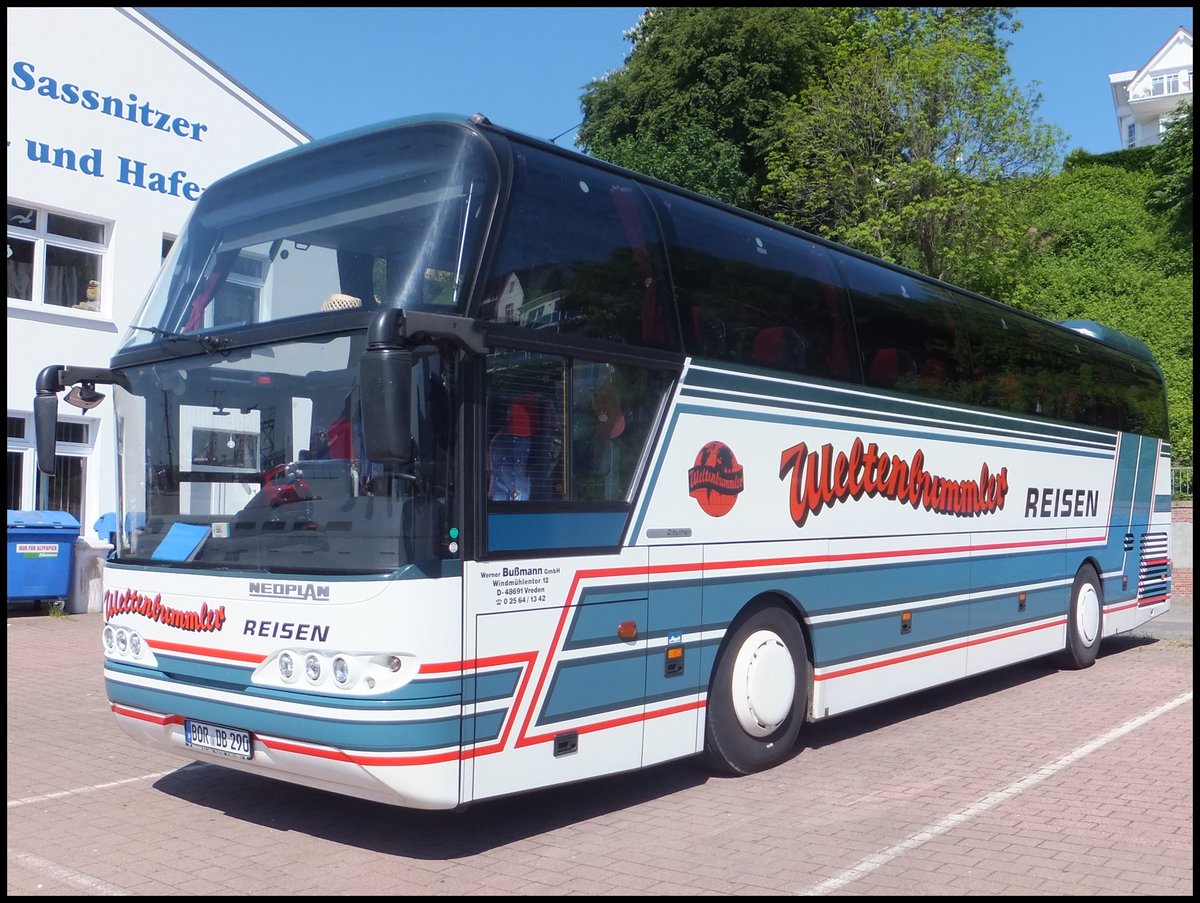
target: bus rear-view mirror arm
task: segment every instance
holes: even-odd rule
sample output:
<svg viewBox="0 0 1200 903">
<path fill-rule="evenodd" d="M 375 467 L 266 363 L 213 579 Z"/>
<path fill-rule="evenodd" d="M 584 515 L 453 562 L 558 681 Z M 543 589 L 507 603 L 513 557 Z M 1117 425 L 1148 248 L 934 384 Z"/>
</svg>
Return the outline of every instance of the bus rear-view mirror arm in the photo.
<svg viewBox="0 0 1200 903">
<path fill-rule="evenodd" d="M 64 400 L 68 403 L 83 410 L 89 410 L 100 404 L 106 396 L 95 389 L 97 384 L 118 385 L 128 389 L 128 380 L 124 375 L 108 369 L 51 365 L 42 369 L 37 378 L 35 386 L 34 413 L 36 449 L 39 471 L 51 476 L 55 471 L 58 393 L 71 386 Z"/>
<path fill-rule="evenodd" d="M 378 314 L 369 326 L 367 347 L 360 361 L 360 393 L 365 452 L 368 459 L 382 463 L 409 464 L 412 457 L 412 438 L 410 429 L 411 381 L 415 346 L 432 341 L 450 342 L 471 354 L 482 355 L 487 353 L 488 347 L 483 327 L 478 321 L 458 316 L 388 308 Z"/>
</svg>

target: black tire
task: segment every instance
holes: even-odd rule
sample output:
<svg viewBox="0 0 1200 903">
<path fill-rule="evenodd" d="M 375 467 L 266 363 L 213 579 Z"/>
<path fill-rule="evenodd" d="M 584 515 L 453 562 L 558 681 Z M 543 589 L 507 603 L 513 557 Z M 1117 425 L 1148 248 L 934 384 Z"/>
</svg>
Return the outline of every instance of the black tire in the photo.
<svg viewBox="0 0 1200 903">
<path fill-rule="evenodd" d="M 709 690 L 706 720 L 704 758 L 713 769 L 730 774 L 743 775 L 773 767 L 789 757 L 806 716 L 810 681 L 805 639 L 796 618 L 784 607 L 774 604 L 759 609 L 735 624 L 719 656 Z"/>
<path fill-rule="evenodd" d="M 1079 670 L 1092 666 L 1097 657 L 1103 632 L 1103 597 L 1098 573 L 1089 563 L 1080 568 L 1073 583 L 1066 627 L 1066 648 L 1060 656 L 1061 664 L 1068 669 Z"/>
</svg>

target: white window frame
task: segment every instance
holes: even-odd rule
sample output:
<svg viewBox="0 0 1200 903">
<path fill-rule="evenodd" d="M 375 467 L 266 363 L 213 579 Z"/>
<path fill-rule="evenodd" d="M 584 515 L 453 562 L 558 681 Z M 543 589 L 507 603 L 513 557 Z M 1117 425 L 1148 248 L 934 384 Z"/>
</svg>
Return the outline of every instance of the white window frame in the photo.
<svg viewBox="0 0 1200 903">
<path fill-rule="evenodd" d="M 33 414 L 28 412 L 8 410 L 8 418 L 24 421 L 24 437 L 7 437 L 7 453 L 20 455 L 21 460 L 19 498 L 7 500 L 14 510 L 38 510 L 38 489 L 43 476 L 37 466 Z M 88 460 L 94 451 L 97 433 L 98 422 L 95 418 L 74 417 L 67 415 L 59 415 L 59 423 L 69 423 L 84 426 L 83 442 L 58 441 L 56 447 L 56 458 L 83 458 L 79 493 L 77 503 L 81 517 L 85 513 L 87 502 Z"/>
<path fill-rule="evenodd" d="M 35 211 L 35 222 L 30 226 L 10 222 L 7 227 L 7 238 L 33 243 L 33 258 L 30 278 L 31 287 L 29 299 L 8 297 L 8 304 L 31 308 L 59 311 L 70 311 L 92 316 L 101 316 L 105 305 L 101 290 L 94 309 L 46 303 L 47 248 L 60 248 L 97 257 L 96 281 L 103 287 L 113 222 L 103 220 L 69 211 L 51 208 L 9 197 L 6 204 Z M 101 242 L 92 242 L 48 232 L 48 220 L 51 215 L 63 217 L 99 227 L 103 236 Z"/>
</svg>

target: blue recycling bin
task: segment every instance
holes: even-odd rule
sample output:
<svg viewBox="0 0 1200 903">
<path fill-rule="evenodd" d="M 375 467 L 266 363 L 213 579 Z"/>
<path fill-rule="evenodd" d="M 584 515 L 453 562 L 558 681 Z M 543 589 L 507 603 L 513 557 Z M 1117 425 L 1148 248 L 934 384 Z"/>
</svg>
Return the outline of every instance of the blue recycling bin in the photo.
<svg viewBox="0 0 1200 903">
<path fill-rule="evenodd" d="M 29 600 L 66 599 L 70 594 L 75 548 L 80 532 L 80 524 L 70 513 L 58 511 L 20 511 L 8 510 L 7 600 Z"/>
</svg>

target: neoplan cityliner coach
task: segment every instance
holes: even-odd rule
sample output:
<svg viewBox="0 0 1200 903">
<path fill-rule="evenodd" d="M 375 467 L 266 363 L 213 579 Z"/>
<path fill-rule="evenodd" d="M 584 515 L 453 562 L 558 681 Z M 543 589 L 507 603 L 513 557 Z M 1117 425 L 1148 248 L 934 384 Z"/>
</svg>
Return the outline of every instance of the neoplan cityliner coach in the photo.
<svg viewBox="0 0 1200 903">
<path fill-rule="evenodd" d="M 224 178 L 204 191 L 118 352 L 106 368 L 51 365 L 39 375 L 35 402 L 40 464 L 52 466 L 58 392 L 86 409 L 111 385 L 119 449 L 118 545 L 104 572 L 104 678 L 115 721 L 138 741 L 186 757 L 403 807 L 440 808 L 703 754 L 720 770 L 748 774 L 791 756 L 802 725 L 1034 657 L 1057 655 L 1071 668 L 1090 666 L 1104 637 L 1136 628 L 1171 605 L 1169 451 L 1163 375 L 1142 343 L 1092 323 L 1056 324 L 676 188 L 498 127 L 479 116 L 407 119 L 293 149 Z"/>
</svg>

